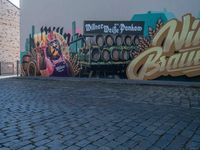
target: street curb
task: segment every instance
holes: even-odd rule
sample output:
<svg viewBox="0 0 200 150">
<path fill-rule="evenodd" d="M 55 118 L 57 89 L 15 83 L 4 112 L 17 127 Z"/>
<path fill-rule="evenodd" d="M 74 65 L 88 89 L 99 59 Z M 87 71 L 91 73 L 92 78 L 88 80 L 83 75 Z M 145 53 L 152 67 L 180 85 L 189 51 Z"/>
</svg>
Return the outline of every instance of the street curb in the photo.
<svg viewBox="0 0 200 150">
<path fill-rule="evenodd" d="M 114 84 L 120 84 L 137 85 L 154 86 L 162 86 L 177 87 L 194 88 L 200 88 L 200 82 L 192 82 L 174 81 L 165 81 L 151 80 L 146 81 L 142 80 L 136 80 L 118 79 L 111 79 L 93 78 L 81 78 L 63 77 L 15 77 L 11 79 L 35 80 L 52 81 L 61 81 L 78 82 L 82 82 L 80 81 L 89 82 L 97 82 L 107 84 L 105 83 Z"/>
<path fill-rule="evenodd" d="M 17 77 L 17 75 L 2 75 L 1 74 L 0 79 L 4 79 L 13 78 Z"/>
</svg>

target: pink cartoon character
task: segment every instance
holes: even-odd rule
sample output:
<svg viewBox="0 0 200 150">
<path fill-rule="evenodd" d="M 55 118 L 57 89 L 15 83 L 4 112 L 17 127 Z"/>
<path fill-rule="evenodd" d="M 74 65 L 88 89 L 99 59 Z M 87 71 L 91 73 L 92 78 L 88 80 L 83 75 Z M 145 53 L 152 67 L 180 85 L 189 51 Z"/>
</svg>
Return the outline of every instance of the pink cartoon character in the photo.
<svg viewBox="0 0 200 150">
<path fill-rule="evenodd" d="M 65 77 L 69 77 L 74 75 L 73 70 L 71 64 L 67 58 L 67 57 L 63 55 L 64 43 L 58 34 L 59 33 L 54 32 L 50 32 L 47 36 L 47 41 L 45 45 L 46 46 L 41 46 L 37 60 L 39 63 L 38 62 L 38 67 L 42 76 L 48 76 Z"/>
</svg>

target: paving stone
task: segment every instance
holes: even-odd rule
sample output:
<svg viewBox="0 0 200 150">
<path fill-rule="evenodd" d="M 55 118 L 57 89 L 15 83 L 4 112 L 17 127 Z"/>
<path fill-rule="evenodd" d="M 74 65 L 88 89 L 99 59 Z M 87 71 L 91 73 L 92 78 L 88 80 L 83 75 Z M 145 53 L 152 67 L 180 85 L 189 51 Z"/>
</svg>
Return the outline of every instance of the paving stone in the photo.
<svg viewBox="0 0 200 150">
<path fill-rule="evenodd" d="M 49 148 L 42 146 L 40 146 L 34 149 L 35 150 L 47 150 Z"/>
<path fill-rule="evenodd" d="M 180 148 L 197 149 L 199 145 L 200 125 L 200 110 L 192 108 L 182 107 L 178 102 L 187 100 L 188 99 L 192 100 L 193 97 L 200 97 L 200 89 L 196 88 L 188 88 L 182 87 L 135 85 L 113 83 L 93 81 L 70 81 L 66 78 L 62 79 L 35 80 L 34 79 L 12 79 L 0 80 L 0 121 L 0 149 L 4 148 L 15 149 L 34 149 L 39 148 L 43 149 L 47 148 L 52 149 L 96 149 L 101 148 L 107 150 L 113 148 L 119 148 L 144 149 L 148 148 L 152 149 L 156 149 L 168 146 L 167 149 Z M 107 95 L 113 95 L 112 97 Z"/>
<path fill-rule="evenodd" d="M 200 130 L 199 128 L 196 132 L 197 135 L 200 135 Z"/>
<path fill-rule="evenodd" d="M 78 142 L 79 142 L 79 140 L 74 138 L 75 139 L 69 139 L 64 141 L 63 144 L 67 146 L 71 146 Z"/>
<path fill-rule="evenodd" d="M 130 150 L 130 148 L 126 146 L 117 146 L 117 147 L 113 149 L 115 150 Z"/>
<path fill-rule="evenodd" d="M 30 145 L 25 146 L 19 149 L 22 150 L 31 150 L 37 148 L 35 146 L 30 144 Z"/>
<path fill-rule="evenodd" d="M 31 141 L 25 140 L 27 141 L 22 141 L 15 143 L 14 143 L 10 146 L 14 149 L 20 149 L 20 148 L 25 146 L 31 144 Z"/>
<path fill-rule="evenodd" d="M 147 130 L 152 131 L 152 132 L 156 130 L 158 128 L 155 126 L 150 126 L 145 129 Z"/>
<path fill-rule="evenodd" d="M 46 144 L 52 141 L 48 139 L 44 139 L 44 140 L 39 141 L 35 143 L 34 144 L 34 145 L 39 146 L 45 145 Z"/>
<path fill-rule="evenodd" d="M 127 136 L 123 136 L 122 134 L 122 136 L 116 139 L 115 140 L 119 143 L 121 144 L 124 143 L 130 139 L 131 138 Z"/>
<path fill-rule="evenodd" d="M 97 146 L 93 145 L 88 145 L 85 147 L 81 149 L 84 150 L 94 150 L 98 148 Z"/>
<path fill-rule="evenodd" d="M 36 136 L 33 136 L 35 137 L 30 140 L 34 142 L 34 143 L 47 139 L 48 137 L 44 135 L 40 135 Z M 28 138 L 29 139 L 30 139 L 29 135 Z M 32 137 L 32 136 L 31 135 L 31 137 Z"/>
<path fill-rule="evenodd" d="M 99 133 L 98 134 L 104 137 L 110 134 L 111 133 L 107 131 L 103 131 Z"/>
<path fill-rule="evenodd" d="M 200 143 L 200 135 L 194 135 L 191 140 L 192 141 Z"/>
<path fill-rule="evenodd" d="M 70 140 L 76 138 L 77 136 L 73 134 L 69 134 L 71 135 L 67 135 L 63 137 L 65 140 Z"/>
<path fill-rule="evenodd" d="M 63 149 L 66 150 L 79 150 L 81 148 L 77 146 L 70 146 L 70 147 Z"/>
<path fill-rule="evenodd" d="M 10 150 L 10 148 L 5 147 L 1 147 L 0 146 L 1 150 Z"/>
<path fill-rule="evenodd" d="M 200 143 L 196 142 L 190 142 L 186 147 L 187 149 L 192 150 L 199 150 L 200 148 Z"/>
<path fill-rule="evenodd" d="M 139 133 L 139 135 L 146 136 L 148 136 L 152 134 L 152 132 L 147 130 L 148 129 L 144 129 L 143 131 Z"/>
<path fill-rule="evenodd" d="M 150 150 L 160 150 L 160 148 L 154 146 L 150 148 L 148 149 Z"/>
<path fill-rule="evenodd" d="M 152 143 L 148 141 L 144 141 L 142 142 L 138 145 L 135 147 L 133 148 L 136 150 L 140 150 L 138 149 L 143 150 L 149 149 L 152 145 Z"/>
<path fill-rule="evenodd" d="M 132 150 L 133 149 L 138 145 L 140 144 L 136 141 L 130 140 L 126 142 L 121 145 L 122 146 L 127 148 L 127 147 Z"/>
<path fill-rule="evenodd" d="M 193 136 L 192 135 L 195 133 L 189 130 L 185 130 L 181 132 L 181 136 L 184 136 L 189 138 Z"/>
<path fill-rule="evenodd" d="M 154 131 L 153 134 L 162 135 L 167 131 L 162 129 L 158 129 Z"/>
<path fill-rule="evenodd" d="M 145 139 L 146 138 L 140 135 L 135 135 L 137 136 L 134 136 L 131 140 L 135 142 L 140 143 L 144 141 Z"/>
<path fill-rule="evenodd" d="M 87 138 L 88 140 L 92 142 L 97 141 L 97 140 L 102 138 L 103 136 L 97 134 L 95 135 L 94 135 L 90 137 Z"/>
<path fill-rule="evenodd" d="M 137 134 L 135 132 L 129 131 L 123 135 L 130 138 L 131 138 L 135 136 Z"/>
<path fill-rule="evenodd" d="M 18 138 L 15 134 L 15 136 L 8 137 L 4 137 L 4 138 L 0 140 L 0 144 L 1 142 L 2 144 L 7 142 L 11 142 L 10 141 L 18 139 Z"/>
<path fill-rule="evenodd" d="M 83 140 L 77 143 L 75 144 L 80 147 L 84 147 L 90 143 L 91 142 L 87 140 Z"/>
<path fill-rule="evenodd" d="M 99 146 L 106 145 L 108 142 L 109 144 L 109 141 L 103 138 L 104 139 L 100 139 L 92 143 L 95 145 Z"/>
<path fill-rule="evenodd" d="M 174 135 L 166 134 L 162 136 L 155 145 L 155 146 L 160 148 L 163 149 L 172 142 L 175 136 Z"/>
<path fill-rule="evenodd" d="M 53 140 L 55 141 L 52 141 L 48 143 L 44 144 L 44 146 L 54 150 L 55 149 L 60 149 L 66 147 L 66 146 L 62 144 L 62 141 L 57 140 Z"/>
<path fill-rule="evenodd" d="M 133 129 L 135 130 L 132 130 L 133 132 L 138 133 L 142 132 L 145 128 L 144 126 L 137 126 Z"/>
<path fill-rule="evenodd" d="M 113 149 L 114 148 L 121 144 L 120 142 L 116 141 L 110 141 L 106 144 L 104 145 L 106 146 Z M 101 146 L 102 146 L 102 145 L 101 144 Z"/>
<path fill-rule="evenodd" d="M 169 150 L 174 149 L 183 149 L 185 145 L 189 139 L 185 137 L 179 136 L 175 138 L 172 143 L 170 143 L 168 147 L 166 149 L 168 150 L 171 149 Z"/>
<path fill-rule="evenodd" d="M 105 146 L 102 146 L 97 149 L 98 150 L 112 150 L 110 148 Z"/>
</svg>

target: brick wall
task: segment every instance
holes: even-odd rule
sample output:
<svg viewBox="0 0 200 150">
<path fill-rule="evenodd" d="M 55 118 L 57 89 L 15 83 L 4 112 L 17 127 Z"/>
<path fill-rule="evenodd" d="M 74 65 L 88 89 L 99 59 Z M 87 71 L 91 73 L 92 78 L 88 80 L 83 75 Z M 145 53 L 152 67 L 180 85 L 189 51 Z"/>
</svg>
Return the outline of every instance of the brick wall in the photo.
<svg viewBox="0 0 200 150">
<path fill-rule="evenodd" d="M 0 61 L 3 62 L 13 62 L 15 67 L 15 73 L 16 71 L 16 61 L 19 60 L 20 50 L 20 40 L 19 27 L 20 21 L 19 16 L 20 18 L 19 10 L 20 9 L 16 7 L 11 3 L 7 0 L 0 0 Z"/>
</svg>

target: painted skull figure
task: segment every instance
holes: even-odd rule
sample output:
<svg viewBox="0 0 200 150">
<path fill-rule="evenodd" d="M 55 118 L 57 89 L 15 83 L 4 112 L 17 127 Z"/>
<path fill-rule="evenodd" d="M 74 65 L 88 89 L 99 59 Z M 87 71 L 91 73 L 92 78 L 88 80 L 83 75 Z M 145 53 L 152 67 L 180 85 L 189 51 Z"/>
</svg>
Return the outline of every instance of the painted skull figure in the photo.
<svg viewBox="0 0 200 150">
<path fill-rule="evenodd" d="M 60 77 L 69 76 L 73 76 L 73 73 L 72 68 L 70 62 L 66 59 L 65 58 L 62 53 L 62 47 L 61 42 L 59 39 L 58 33 L 57 33 L 52 32 L 48 34 L 47 39 L 47 45 L 43 50 L 41 53 L 40 67 L 41 73 L 44 76 L 55 76 Z"/>
<path fill-rule="evenodd" d="M 48 53 L 46 54 L 48 54 L 50 58 L 55 59 L 57 59 L 62 55 L 61 48 L 59 41 L 56 39 L 54 40 L 49 42 L 48 45 Z"/>
</svg>

